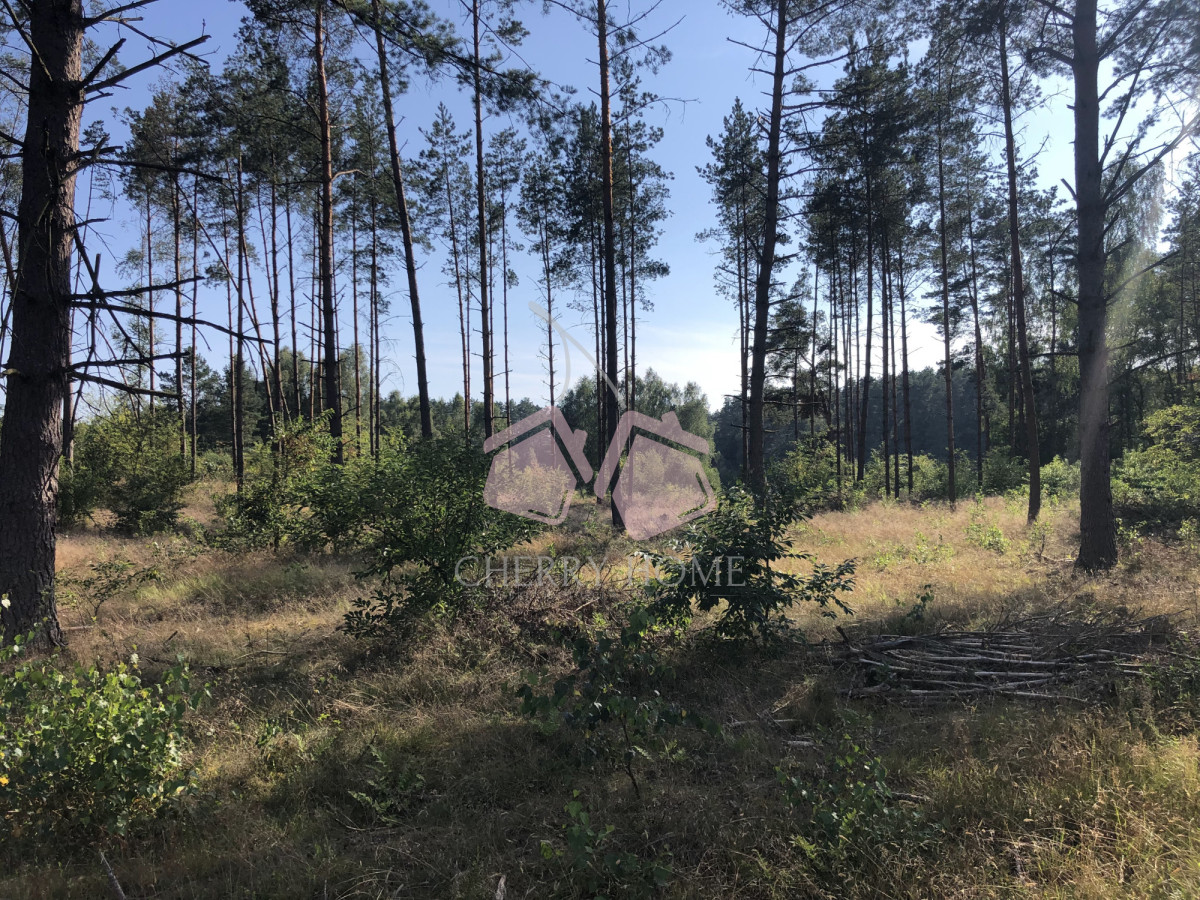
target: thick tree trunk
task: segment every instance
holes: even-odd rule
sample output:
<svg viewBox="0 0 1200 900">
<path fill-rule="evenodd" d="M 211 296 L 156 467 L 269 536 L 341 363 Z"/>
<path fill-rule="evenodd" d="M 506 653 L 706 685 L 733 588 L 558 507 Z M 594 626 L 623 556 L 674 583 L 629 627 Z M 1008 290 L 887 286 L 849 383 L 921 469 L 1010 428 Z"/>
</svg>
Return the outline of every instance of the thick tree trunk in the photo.
<svg viewBox="0 0 1200 900">
<path fill-rule="evenodd" d="M 1117 561 L 1116 531 L 1110 480 L 1108 352 L 1106 337 L 1107 311 L 1104 284 L 1106 258 L 1104 240 L 1106 209 L 1104 202 L 1099 147 L 1099 98 L 1098 93 L 1097 0 L 1076 0 L 1073 27 L 1075 155 L 1075 190 L 1077 201 L 1077 243 L 1080 392 L 1081 543 L 1075 566 L 1085 570 L 1110 569 Z"/>
<path fill-rule="evenodd" d="M 29 6 L 28 34 L 41 62 L 30 67 L 27 125 L 22 152 L 22 191 L 18 209 L 18 260 L 13 287 L 11 354 L 7 362 L 6 404 L 0 438 L 0 596 L 7 596 L 8 605 L 0 608 L 0 624 L 5 640 L 35 628 L 41 640 L 61 645 L 63 636 L 57 620 L 55 593 L 56 507 L 64 398 L 69 389 L 71 276 L 77 155 L 84 98 L 80 84 L 84 25 L 82 0 L 43 0 Z"/>
<path fill-rule="evenodd" d="M 1041 465 L 1036 408 L 1026 322 L 1024 279 L 1019 237 L 1018 192 L 1015 141 L 1012 118 L 1012 104 L 1007 45 L 1007 21 L 1002 21 L 1000 27 L 1000 56 L 1008 188 L 1008 223 L 1013 284 L 1013 300 L 1015 309 L 1018 352 L 1025 413 L 1026 442 L 1029 470 L 1029 494 L 1027 520 L 1031 523 L 1037 521 L 1041 503 L 1040 470 Z"/>
<path fill-rule="evenodd" d="M 755 287 L 753 340 L 750 388 L 749 475 L 752 489 L 761 496 L 766 492 L 764 419 L 766 374 L 765 368 L 770 306 L 770 296 L 775 263 L 780 199 L 781 159 L 780 147 L 783 110 L 784 83 L 786 72 L 787 0 L 776 0 L 776 22 L 773 29 L 775 40 L 770 119 L 768 128 L 767 175 L 763 230 Z"/>
</svg>

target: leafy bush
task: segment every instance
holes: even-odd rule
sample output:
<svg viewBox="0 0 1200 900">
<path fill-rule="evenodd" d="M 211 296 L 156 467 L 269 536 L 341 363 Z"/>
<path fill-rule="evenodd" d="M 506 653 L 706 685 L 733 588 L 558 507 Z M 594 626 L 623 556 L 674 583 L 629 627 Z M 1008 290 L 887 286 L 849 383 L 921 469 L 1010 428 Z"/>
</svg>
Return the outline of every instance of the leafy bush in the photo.
<svg viewBox="0 0 1200 900">
<path fill-rule="evenodd" d="M 311 525 L 309 509 L 316 493 L 314 485 L 331 477 L 333 445 L 323 418 L 314 423 L 303 422 L 282 428 L 276 436 L 274 449 L 264 445 L 257 446 L 247 460 L 247 477 L 240 492 L 217 499 L 217 508 L 225 522 L 224 530 L 216 538 L 217 543 L 232 550 L 268 546 L 278 549 L 288 541 L 307 547 L 327 543 L 328 538 L 318 525 Z M 319 496 L 328 504 L 329 500 L 327 490 Z"/>
<path fill-rule="evenodd" d="M 837 478 L 837 448 L 827 442 L 798 444 L 792 451 L 772 465 L 769 480 L 776 490 L 802 509 L 813 510 L 829 508 L 835 503 L 838 491 Z"/>
<path fill-rule="evenodd" d="M 489 507 L 482 496 L 488 472 L 488 458 L 459 440 L 441 439 L 406 445 L 399 441 L 383 455 L 379 463 L 365 468 L 352 492 L 346 496 L 362 523 L 361 547 L 369 562 L 364 575 L 382 577 L 382 585 L 371 600 L 359 599 L 346 618 L 346 631 L 357 636 L 380 635 L 402 627 L 426 612 L 454 613 L 468 599 L 471 574 L 487 556 L 534 536 L 542 527 L 536 523 Z"/>
<path fill-rule="evenodd" d="M 81 424 L 77 429 L 74 462 L 63 467 L 65 475 L 60 484 L 59 515 L 63 524 L 77 524 L 103 506 L 114 514 L 117 528 L 128 532 L 145 534 L 174 527 L 180 509 L 182 492 L 191 480 L 189 463 L 179 453 L 178 417 L 172 409 L 140 410 L 126 408 Z"/>
<path fill-rule="evenodd" d="M 1003 446 L 995 446 L 988 450 L 984 458 L 982 492 L 987 495 L 1002 495 L 1022 488 L 1026 483 L 1028 464 L 1024 459 L 1012 455 L 1010 448 Z"/>
<path fill-rule="evenodd" d="M 193 785 L 193 775 L 182 769 L 181 719 L 194 702 L 187 667 L 181 664 L 166 671 L 162 684 L 145 687 L 137 674 L 137 658 L 108 672 L 78 664 L 66 671 L 55 666 L 55 659 L 21 659 L 24 645 L 0 649 L 0 663 L 7 671 L 0 683 L 0 820 L 15 837 L 78 834 L 124 833 L 131 825 L 160 813 Z"/>
<path fill-rule="evenodd" d="M 863 856 L 878 853 L 881 849 L 923 843 L 932 836 L 932 830 L 925 825 L 920 813 L 900 806 L 886 780 L 886 770 L 879 758 L 871 756 L 848 736 L 843 734 L 833 755 L 831 770 L 826 778 L 811 783 L 777 770 L 777 776 L 789 804 L 801 817 L 801 831 L 793 837 L 794 844 L 814 863 L 823 868 L 837 870 Z"/>
<path fill-rule="evenodd" d="M 808 562 L 813 556 L 794 551 L 794 540 L 787 534 L 801 516 L 794 506 L 773 495 L 758 508 L 749 493 L 735 486 L 722 494 L 717 510 L 692 524 L 682 539 L 672 542 L 669 553 L 646 554 L 655 576 L 650 589 L 656 594 L 651 610 L 663 624 L 681 624 L 690 619 L 693 601 L 704 612 L 726 603 L 716 628 L 719 635 L 738 638 L 767 637 L 785 624 L 783 612 L 799 600 L 850 611 L 838 595 L 853 588 L 854 560 L 848 560 L 834 568 L 817 563 L 808 577 L 778 570 L 772 566 L 783 561 Z"/>
<path fill-rule="evenodd" d="M 1149 445 L 1144 449 L 1127 452 L 1115 467 L 1113 486 L 1114 504 L 1122 517 L 1132 521 L 1142 521 L 1175 526 L 1192 516 L 1200 502 L 1200 407 L 1174 406 L 1156 412 L 1147 418 L 1144 431 Z"/>
<path fill-rule="evenodd" d="M 665 699 L 657 689 L 674 675 L 648 638 L 660 627 L 652 613 L 644 607 L 634 607 L 617 636 L 579 637 L 572 646 L 575 669 L 552 682 L 544 675 L 525 674 L 525 682 L 517 690 L 523 715 L 583 729 L 588 738 L 590 751 L 598 757 L 614 743 L 604 726 L 614 726 L 620 738 L 624 768 L 636 792 L 640 790 L 634 769 L 636 759 L 651 757 L 650 739 L 658 737 L 669 726 L 697 727 L 715 734 L 719 730 L 716 724 Z"/>
<path fill-rule="evenodd" d="M 907 498 L 916 501 L 949 499 L 949 466 L 946 462 L 925 454 L 918 454 L 913 457 L 913 493 Z M 883 456 L 876 451 L 868 463 L 861 486 L 868 497 L 880 497 L 884 495 L 885 479 Z M 975 470 L 972 460 L 963 450 L 957 450 L 955 467 L 956 497 L 967 496 L 975 491 Z M 902 495 L 907 494 L 908 480 L 908 465 L 906 456 L 901 454 L 900 482 Z M 889 477 L 895 479 L 894 459 L 892 459 Z"/>
<path fill-rule="evenodd" d="M 1080 484 L 1080 467 L 1078 462 L 1072 464 L 1061 458 L 1056 456 L 1048 463 L 1042 466 L 1040 472 L 1040 477 L 1043 495 L 1050 500 L 1058 502 L 1078 495 Z"/>
<path fill-rule="evenodd" d="M 59 489 L 57 497 L 57 521 L 60 526 L 68 528 L 83 525 L 86 520 L 91 519 L 104 500 L 106 484 L 102 474 L 87 466 L 65 460 L 60 464 L 59 479 Z"/>
<path fill-rule="evenodd" d="M 670 852 L 660 852 L 651 859 L 644 859 L 629 851 L 620 851 L 613 846 L 615 826 L 596 826 L 576 791 L 564 808 L 571 822 L 562 826 L 563 847 L 546 840 L 540 842 L 540 853 L 545 860 L 564 859 L 569 864 L 573 879 L 590 896 L 600 898 L 612 895 L 633 898 L 651 897 L 670 883 Z"/>
<path fill-rule="evenodd" d="M 969 514 L 969 523 L 966 529 L 966 536 L 968 541 L 978 547 L 998 553 L 1002 555 L 1009 549 L 1010 543 L 1003 533 L 1002 529 L 991 519 L 981 499 L 977 497 Z"/>
</svg>

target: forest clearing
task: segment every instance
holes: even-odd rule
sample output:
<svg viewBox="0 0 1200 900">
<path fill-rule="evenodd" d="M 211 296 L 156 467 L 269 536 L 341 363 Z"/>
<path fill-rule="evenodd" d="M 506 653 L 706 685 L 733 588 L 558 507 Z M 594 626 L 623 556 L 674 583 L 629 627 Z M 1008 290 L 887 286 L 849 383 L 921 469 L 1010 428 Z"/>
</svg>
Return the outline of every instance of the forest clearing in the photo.
<svg viewBox="0 0 1200 900">
<path fill-rule="evenodd" d="M 677 727 L 640 737 L 633 790 L 613 722 L 593 734 L 523 715 L 515 690 L 527 674 L 570 670 L 569 636 L 610 628 L 624 592 L 617 586 L 599 596 L 586 587 L 496 596 L 451 623 L 427 626 L 412 641 L 370 648 L 336 629 L 363 590 L 349 560 L 211 550 L 183 538 L 120 539 L 83 529 L 62 539 L 59 566 L 70 584 L 119 559 L 156 577 L 117 591 L 92 615 L 96 595 L 83 590 L 62 609 L 73 657 L 114 665 L 136 652 L 151 679 L 182 652 L 212 693 L 186 721 L 186 765 L 196 769 L 196 787 L 170 817 L 106 846 L 107 857 L 128 897 L 516 897 L 653 896 L 678 897 L 1186 897 L 1200 884 L 1200 746 L 1196 738 L 1200 661 L 1194 638 L 1200 606 L 1200 547 L 1140 538 L 1119 569 L 1096 579 L 1076 574 L 1071 565 L 1073 508 L 1055 505 L 1029 530 L 1021 497 L 921 507 L 877 502 L 857 511 L 824 513 L 799 526 L 796 548 L 828 564 L 858 559 L 851 614 L 830 619 L 800 605 L 788 616 L 798 632 L 785 641 L 750 647 L 713 640 L 702 619 L 655 650 L 673 673 L 656 683 L 666 701 L 690 707 L 720 726 L 719 734 Z M 837 648 L 845 639 L 992 628 L 1023 615 L 1057 609 L 1079 622 L 1108 612 L 1132 621 L 1167 615 L 1170 629 L 1141 654 L 1148 667 L 1134 678 L 1097 670 L 1082 702 L 981 696 L 911 706 L 894 696 L 846 696 L 862 679 Z M 13 898 L 105 896 L 105 874 L 91 848 L 74 844 L 7 860 L 0 895 Z M 583 519 L 539 537 L 519 552 L 617 550 Z M 804 786 L 850 824 L 831 833 L 780 776 Z M 999 530 L 1005 543 L 984 547 L 970 529 L 975 520 Z M 205 485 L 191 502 L 206 507 Z"/>
<path fill-rule="evenodd" d="M 0 0 L 0 900 L 202 898 L 1096 898 L 1200 898 L 1200 0 L 105 0 Z"/>
</svg>

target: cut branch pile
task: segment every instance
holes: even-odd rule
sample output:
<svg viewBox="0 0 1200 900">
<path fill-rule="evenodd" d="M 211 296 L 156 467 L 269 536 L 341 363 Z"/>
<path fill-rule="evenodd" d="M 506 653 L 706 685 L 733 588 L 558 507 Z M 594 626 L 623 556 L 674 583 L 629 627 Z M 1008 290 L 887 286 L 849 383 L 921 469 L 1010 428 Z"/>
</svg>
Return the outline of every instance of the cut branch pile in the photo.
<svg viewBox="0 0 1200 900">
<path fill-rule="evenodd" d="M 1059 608 L 1052 612 L 1012 619 L 982 631 L 947 630 L 925 635 L 882 635 L 859 641 L 848 639 L 841 647 L 845 659 L 857 668 L 862 682 L 848 692 L 851 696 L 886 696 L 912 703 L 995 695 L 1048 700 L 1086 701 L 1095 697 L 1102 682 L 1118 677 L 1143 675 L 1147 655 L 1158 649 L 1171 653 L 1166 647 L 1172 630 L 1166 615 L 1137 620 L 1124 612 L 1081 614 Z"/>
</svg>

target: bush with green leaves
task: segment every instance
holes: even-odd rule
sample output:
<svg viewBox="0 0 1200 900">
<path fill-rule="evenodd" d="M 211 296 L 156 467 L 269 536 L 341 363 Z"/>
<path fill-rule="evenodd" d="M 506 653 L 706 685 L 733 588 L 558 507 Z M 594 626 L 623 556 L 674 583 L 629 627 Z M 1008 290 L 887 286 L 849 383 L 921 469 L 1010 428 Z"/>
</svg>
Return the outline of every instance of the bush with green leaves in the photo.
<svg viewBox="0 0 1200 900">
<path fill-rule="evenodd" d="M 240 491 L 217 499 L 217 508 L 224 521 L 223 529 L 214 538 L 216 543 L 229 549 L 244 549 L 267 546 L 277 549 L 288 543 L 307 548 L 328 543 L 328 536 L 323 533 L 320 522 L 311 523 L 311 506 L 317 493 L 315 485 L 329 481 L 334 447 L 328 431 L 327 420 L 323 418 L 315 422 L 301 422 L 282 427 L 276 435 L 273 446 L 260 444 L 251 450 L 247 462 L 247 476 Z M 328 489 L 319 496 L 328 503 Z M 344 506 L 354 507 L 347 501 Z"/>
<path fill-rule="evenodd" d="M 1119 514 L 1127 520 L 1175 526 L 1192 516 L 1200 505 L 1200 406 L 1172 406 L 1154 413 L 1146 419 L 1144 430 L 1147 445 L 1144 449 L 1127 452 L 1115 466 L 1113 485 L 1114 504 Z"/>
<path fill-rule="evenodd" d="M 651 741 L 661 741 L 662 732 L 669 727 L 695 727 L 716 735 L 719 726 L 706 718 L 664 698 L 658 689 L 674 675 L 651 638 L 662 629 L 651 610 L 637 604 L 628 610 L 626 622 L 615 635 L 581 636 L 572 643 L 574 670 L 554 680 L 543 674 L 525 674 L 525 682 L 517 690 L 523 715 L 583 730 L 590 753 L 599 758 L 614 746 L 620 745 L 624 769 L 636 792 L 640 792 L 635 770 L 635 761 L 652 757 Z"/>
<path fill-rule="evenodd" d="M 77 524 L 103 506 L 112 512 L 118 529 L 133 533 L 147 534 L 174 527 L 182 504 L 182 492 L 191 480 L 189 463 L 179 452 L 179 419 L 174 410 L 161 407 L 154 410 L 123 407 L 111 413 L 80 424 L 76 429 L 74 461 L 62 467 L 66 474 L 60 485 L 59 513 L 64 524 Z"/>
<path fill-rule="evenodd" d="M 925 454 L 915 454 L 912 463 L 913 487 L 911 495 L 908 494 L 908 461 L 905 454 L 901 454 L 900 465 L 900 481 L 901 495 L 913 501 L 949 500 L 949 467 L 947 462 Z M 877 451 L 872 456 L 866 468 L 860 487 L 867 497 L 883 497 L 886 485 L 883 456 Z M 976 491 L 975 468 L 971 459 L 963 450 L 957 450 L 955 468 L 956 498 L 966 496 Z M 892 487 L 894 491 L 895 460 L 891 457 L 888 478 L 893 480 Z"/>
<path fill-rule="evenodd" d="M 985 495 L 1002 495 L 1023 488 L 1026 484 L 1028 473 L 1028 462 L 1014 455 L 1008 446 L 994 446 L 987 451 L 984 457 L 983 478 L 980 490 Z"/>
<path fill-rule="evenodd" d="M 1078 462 L 1072 464 L 1057 456 L 1041 467 L 1040 476 L 1042 491 L 1044 496 L 1051 501 L 1063 501 L 1078 495 L 1080 484 L 1080 467 Z"/>
<path fill-rule="evenodd" d="M 785 495 L 794 503 L 803 509 L 814 510 L 826 509 L 836 505 L 838 493 L 837 474 L 837 448 L 826 441 L 798 443 L 792 451 L 772 464 L 769 480 L 779 493 Z M 844 468 L 843 476 L 849 473 Z"/>
<path fill-rule="evenodd" d="M 347 632 L 357 636 L 380 636 L 406 627 L 425 613 L 453 614 L 472 600 L 473 574 L 492 554 L 526 540 L 540 532 L 540 524 L 492 508 L 483 499 L 489 463 L 487 457 L 459 439 L 434 439 L 407 444 L 397 438 L 376 463 L 363 471 L 353 493 L 354 509 L 362 523 L 361 549 L 369 564 L 361 575 L 381 578 L 381 585 L 372 598 L 358 600 L 344 622 Z"/>
<path fill-rule="evenodd" d="M 195 785 L 193 774 L 183 769 L 183 717 L 199 697 L 191 691 L 188 668 L 182 663 L 168 670 L 159 684 L 145 685 L 137 673 L 137 657 L 109 672 L 79 664 L 61 668 L 56 657 L 37 659 L 25 657 L 26 644 L 20 642 L 0 650 L 0 803 L 0 822 L 15 838 L 124 834 L 129 828 L 164 811 Z"/>
<path fill-rule="evenodd" d="M 796 551 L 791 531 L 803 516 L 795 506 L 773 493 L 758 505 L 749 493 L 736 486 L 722 493 L 716 510 L 692 524 L 681 538 L 670 543 L 668 551 L 645 554 L 654 577 L 650 587 L 653 594 L 652 613 L 664 625 L 682 625 L 691 618 L 694 603 L 703 612 L 723 605 L 715 629 L 720 636 L 732 638 L 771 637 L 786 627 L 785 611 L 798 602 L 814 602 L 832 616 L 835 609 L 852 612 L 839 595 L 852 590 L 856 562 L 850 559 L 833 568 L 816 562 L 807 576 L 783 570 L 783 566 L 812 562 L 813 555 Z"/>
<path fill-rule="evenodd" d="M 835 871 L 884 849 L 893 850 L 920 848 L 933 838 L 934 830 L 925 823 L 919 811 L 901 806 L 887 783 L 887 772 L 881 760 L 871 755 L 846 733 L 838 741 L 826 776 L 815 781 L 789 775 L 781 769 L 776 770 L 787 801 L 798 817 L 800 829 L 793 837 L 793 842 L 817 868 Z"/>
<path fill-rule="evenodd" d="M 966 528 L 966 535 L 968 542 L 982 549 L 989 550 L 1002 555 L 1010 548 L 1010 542 L 1000 527 L 988 513 L 981 497 L 977 497 L 969 513 L 969 522 Z"/>
<path fill-rule="evenodd" d="M 541 856 L 547 860 L 561 859 L 568 864 L 572 879 L 590 897 L 601 900 L 610 896 L 645 898 L 655 896 L 671 882 L 670 852 L 663 849 L 650 858 L 644 858 L 628 850 L 620 850 L 615 845 L 615 825 L 596 825 L 576 790 L 571 800 L 563 807 L 570 821 L 562 826 L 562 843 L 546 840 L 540 842 Z"/>
</svg>

